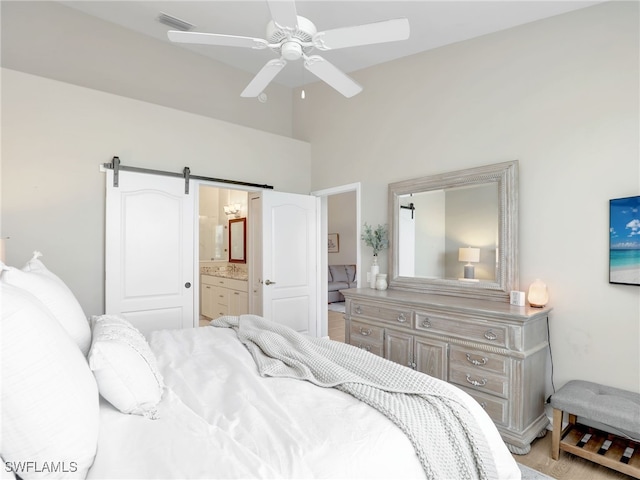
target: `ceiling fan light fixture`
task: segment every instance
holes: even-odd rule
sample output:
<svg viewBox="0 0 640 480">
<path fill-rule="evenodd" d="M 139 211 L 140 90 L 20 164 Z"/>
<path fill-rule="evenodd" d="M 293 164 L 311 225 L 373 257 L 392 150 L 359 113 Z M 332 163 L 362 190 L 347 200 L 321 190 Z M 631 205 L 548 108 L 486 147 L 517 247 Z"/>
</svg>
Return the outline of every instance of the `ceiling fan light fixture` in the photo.
<svg viewBox="0 0 640 480">
<path fill-rule="evenodd" d="M 170 15 L 161 11 L 157 18 L 158 22 L 168 26 L 175 30 L 184 31 L 190 31 L 195 28 L 195 25 Z"/>
<path fill-rule="evenodd" d="M 241 97 L 258 97 L 289 61 L 304 59 L 304 68 L 346 97 L 349 98 L 361 92 L 363 87 L 322 56 L 310 55 L 314 49 L 330 50 L 403 40 L 409 38 L 410 30 L 408 20 L 403 18 L 327 30 L 318 32 L 314 24 L 309 19 L 297 15 L 295 0 L 267 0 L 272 17 L 267 26 L 265 39 L 234 35 L 209 33 L 170 31 L 166 33 L 172 42 L 191 44 L 213 45 L 259 49 L 269 48 L 278 55 L 278 59 L 269 60 L 254 77 L 241 93 Z"/>
<path fill-rule="evenodd" d="M 302 55 L 302 46 L 298 42 L 292 41 L 288 41 L 283 44 L 281 48 L 281 54 L 284 59 L 289 61 L 298 60 Z"/>
</svg>

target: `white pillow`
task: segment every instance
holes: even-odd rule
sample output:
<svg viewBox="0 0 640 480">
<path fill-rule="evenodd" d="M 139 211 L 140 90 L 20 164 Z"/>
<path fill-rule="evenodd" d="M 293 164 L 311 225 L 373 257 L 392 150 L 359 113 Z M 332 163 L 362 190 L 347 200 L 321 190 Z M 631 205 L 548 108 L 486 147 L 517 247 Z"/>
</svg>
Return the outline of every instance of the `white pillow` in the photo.
<svg viewBox="0 0 640 480">
<path fill-rule="evenodd" d="M 143 415 L 149 418 L 157 418 L 157 404 L 161 401 L 164 385 L 163 380 L 157 366 L 156 358 L 143 335 L 124 318 L 114 315 L 93 316 L 92 321 L 93 340 L 88 358 L 90 367 L 96 378 L 100 394 L 123 413 Z"/>
<path fill-rule="evenodd" d="M 2 387 L 0 395 L 1 412 L 0 453 L 5 461 L 15 465 L 23 465 L 15 473 L 23 479 L 46 478 L 85 478 L 96 454 L 99 422 L 99 397 L 95 380 L 83 355 L 59 323 L 32 294 L 0 281 L 0 296 L 2 311 L 0 350 L 1 369 L 0 383 Z"/>
<path fill-rule="evenodd" d="M 78 346 L 85 356 L 88 352 L 91 341 L 91 334 L 89 324 L 79 303 L 72 292 L 62 280 L 46 268 L 38 258 L 42 255 L 38 252 L 34 252 L 33 258 L 20 270 L 13 267 L 3 266 L 2 280 L 10 284 L 28 291 L 40 300 L 60 323 Z"/>
</svg>

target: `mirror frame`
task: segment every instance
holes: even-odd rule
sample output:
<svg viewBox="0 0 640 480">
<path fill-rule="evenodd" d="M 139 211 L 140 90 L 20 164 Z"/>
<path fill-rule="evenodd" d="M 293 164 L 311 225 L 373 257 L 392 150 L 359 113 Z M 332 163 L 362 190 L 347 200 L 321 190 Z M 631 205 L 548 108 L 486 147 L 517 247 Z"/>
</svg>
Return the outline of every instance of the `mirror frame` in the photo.
<svg viewBox="0 0 640 480">
<path fill-rule="evenodd" d="M 389 184 L 389 216 L 392 225 L 389 242 L 389 256 L 390 288 L 417 292 L 502 301 L 509 301 L 510 291 L 518 289 L 519 268 L 518 257 L 518 160 L 511 161 L 402 181 Z M 399 277 L 398 272 L 398 244 L 400 196 L 409 194 L 484 183 L 497 182 L 498 186 L 499 212 L 498 224 L 499 234 L 498 265 L 495 281 L 467 282 L 455 279 L 447 279 L 416 277 Z"/>
<path fill-rule="evenodd" d="M 229 263 L 246 263 L 246 245 L 247 241 L 246 222 L 246 217 L 244 218 L 230 219 L 228 222 L 229 234 L 228 232 L 229 238 L 228 250 L 229 252 Z M 232 257 L 233 247 L 232 249 L 234 234 L 233 236 L 234 224 L 241 223 L 242 237 L 242 250 L 243 254 L 242 258 L 236 258 Z"/>
</svg>

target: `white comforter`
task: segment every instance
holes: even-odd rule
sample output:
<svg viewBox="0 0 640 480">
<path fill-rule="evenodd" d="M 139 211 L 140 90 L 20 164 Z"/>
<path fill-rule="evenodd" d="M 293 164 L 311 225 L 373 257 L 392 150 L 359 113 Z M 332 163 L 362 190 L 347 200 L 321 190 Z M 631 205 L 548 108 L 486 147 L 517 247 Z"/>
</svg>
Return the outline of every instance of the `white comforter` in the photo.
<svg viewBox="0 0 640 480">
<path fill-rule="evenodd" d="M 194 329 L 157 331 L 152 334 L 150 344 L 156 356 L 167 387 L 159 408 L 160 419 L 153 421 L 140 416 L 123 414 L 102 400 L 98 454 L 87 478 L 127 478 L 131 479 L 180 478 L 424 478 L 422 467 L 409 440 L 392 422 L 369 406 L 335 389 L 324 389 L 303 381 L 284 378 L 263 378 L 259 376 L 253 359 L 232 330 L 204 327 Z M 488 438 L 501 479 L 520 479 L 520 472 L 490 419 L 475 401 L 468 396 L 470 409 L 479 417 Z"/>
</svg>

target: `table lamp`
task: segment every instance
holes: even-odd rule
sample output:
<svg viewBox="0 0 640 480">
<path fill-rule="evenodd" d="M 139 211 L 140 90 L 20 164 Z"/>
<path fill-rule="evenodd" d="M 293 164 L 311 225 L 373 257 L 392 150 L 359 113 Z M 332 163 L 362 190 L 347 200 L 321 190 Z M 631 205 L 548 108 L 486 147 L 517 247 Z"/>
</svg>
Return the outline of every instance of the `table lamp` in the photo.
<svg viewBox="0 0 640 480">
<path fill-rule="evenodd" d="M 475 276 L 474 271 L 474 265 L 471 263 L 475 263 L 479 262 L 480 252 L 480 248 L 467 247 L 459 248 L 459 262 L 467 262 L 464 268 L 464 279 L 474 279 Z"/>
</svg>

